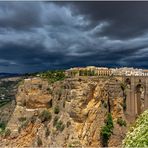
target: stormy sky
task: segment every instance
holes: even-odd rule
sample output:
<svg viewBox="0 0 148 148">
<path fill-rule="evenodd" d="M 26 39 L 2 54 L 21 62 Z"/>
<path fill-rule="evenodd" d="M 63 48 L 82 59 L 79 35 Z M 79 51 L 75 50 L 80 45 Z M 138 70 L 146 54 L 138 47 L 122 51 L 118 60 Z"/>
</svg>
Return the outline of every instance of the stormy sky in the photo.
<svg viewBox="0 0 148 148">
<path fill-rule="evenodd" d="M 19 73 L 33 72 L 51 69 L 66 69 L 71 67 L 92 65 L 97 66 L 119 67 L 123 66 L 143 68 L 148 68 L 148 2 L 101 2 L 98 1 L 94 2 L 0 2 L 0 72 Z"/>
</svg>

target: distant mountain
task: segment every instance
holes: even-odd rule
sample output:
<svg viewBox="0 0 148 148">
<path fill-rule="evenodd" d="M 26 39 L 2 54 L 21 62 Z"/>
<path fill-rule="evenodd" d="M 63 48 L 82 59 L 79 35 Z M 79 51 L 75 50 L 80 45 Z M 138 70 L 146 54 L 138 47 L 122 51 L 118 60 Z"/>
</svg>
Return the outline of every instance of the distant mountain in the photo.
<svg viewBox="0 0 148 148">
<path fill-rule="evenodd" d="M 21 76 L 21 74 L 13 73 L 0 73 L 0 78 L 11 77 Z"/>
</svg>

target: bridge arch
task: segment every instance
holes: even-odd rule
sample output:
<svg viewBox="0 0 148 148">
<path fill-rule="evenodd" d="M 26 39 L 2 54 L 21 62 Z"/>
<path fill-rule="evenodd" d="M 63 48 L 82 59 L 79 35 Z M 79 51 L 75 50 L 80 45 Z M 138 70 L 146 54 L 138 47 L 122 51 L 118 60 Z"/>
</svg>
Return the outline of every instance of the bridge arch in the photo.
<svg viewBox="0 0 148 148">
<path fill-rule="evenodd" d="M 125 104 L 126 109 L 125 110 L 126 114 L 131 116 L 133 117 L 137 117 L 135 116 L 141 114 L 144 110 L 148 109 L 148 77 L 140 76 L 117 76 L 115 77 L 110 77 L 110 83 L 105 85 L 106 90 L 108 90 L 108 96 L 110 96 L 111 100 L 117 96 L 119 96 L 115 93 L 115 89 L 116 90 L 120 88 L 122 89 L 123 95 L 121 92 L 121 96 L 123 96 L 123 107 Z M 112 88 L 112 80 L 113 81 L 114 81 L 113 83 L 116 84 L 117 87 Z M 123 90 L 121 86 L 123 86 L 124 90 Z"/>
<path fill-rule="evenodd" d="M 138 76 L 130 76 L 126 77 L 127 76 L 123 77 L 123 82 L 125 83 L 126 87 L 126 108 L 127 106 L 126 110 L 127 114 L 135 117 L 140 114 L 145 110 L 148 109 L 148 77 Z"/>
</svg>

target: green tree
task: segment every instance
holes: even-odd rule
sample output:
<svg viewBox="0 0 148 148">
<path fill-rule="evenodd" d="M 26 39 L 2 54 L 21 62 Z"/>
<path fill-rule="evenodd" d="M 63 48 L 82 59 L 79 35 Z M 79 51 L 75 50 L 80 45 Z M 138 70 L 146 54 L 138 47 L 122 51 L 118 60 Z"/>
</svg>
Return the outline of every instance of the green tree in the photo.
<svg viewBox="0 0 148 148">
<path fill-rule="evenodd" d="M 55 106 L 54 111 L 55 114 L 58 114 L 60 111 L 59 106 Z"/>
<path fill-rule="evenodd" d="M 108 147 L 108 141 L 112 133 L 114 125 L 113 126 L 113 121 L 111 113 L 108 113 L 106 123 L 102 128 L 100 133 L 102 146 L 104 147 Z"/>
<path fill-rule="evenodd" d="M 43 110 L 39 116 L 39 117 L 41 121 L 41 122 L 50 121 L 52 117 L 50 112 L 47 110 Z"/>
</svg>

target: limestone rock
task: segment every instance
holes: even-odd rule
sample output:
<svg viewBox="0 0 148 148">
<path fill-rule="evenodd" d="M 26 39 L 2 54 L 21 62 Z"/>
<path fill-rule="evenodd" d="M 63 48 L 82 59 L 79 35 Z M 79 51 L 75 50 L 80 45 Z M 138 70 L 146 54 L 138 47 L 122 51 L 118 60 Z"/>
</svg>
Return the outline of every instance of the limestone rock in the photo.
<svg viewBox="0 0 148 148">
<path fill-rule="evenodd" d="M 109 80 L 105 78 L 91 78 L 82 77 L 80 78 L 68 78 L 63 81 L 57 82 L 49 85 L 47 81 L 39 78 L 33 78 L 24 80 L 24 83 L 19 86 L 18 91 L 16 97 L 17 105 L 11 119 L 8 124 L 9 128 L 12 129 L 15 122 L 19 125 L 14 128 L 18 129 L 20 125 L 18 118 L 23 116 L 29 119 L 32 117 L 38 118 L 35 122 L 30 124 L 18 135 L 17 140 L 11 139 L 4 141 L 3 140 L 3 145 L 11 146 L 12 142 L 14 146 L 30 146 L 37 147 L 39 142 L 44 147 L 56 147 L 61 146 L 65 147 L 74 146 L 91 146 L 96 147 L 100 146 L 100 133 L 101 129 L 104 124 L 104 120 L 108 111 L 108 106 L 105 104 L 108 98 L 108 88 L 110 85 L 111 91 L 117 87 L 121 86 L 113 80 Z M 120 130 L 120 129 L 116 123 L 116 118 L 121 117 L 125 118 L 123 110 L 121 105 L 122 101 L 121 90 L 118 88 L 115 93 L 110 93 L 111 110 L 115 123 L 114 134 L 109 142 L 109 146 L 120 146 L 124 134 L 124 130 Z M 44 109 L 48 110 L 51 114 L 51 120 L 43 123 L 39 120 L 39 115 Z M 115 138 L 119 137 L 118 142 Z M 56 109 L 59 112 L 55 112 Z"/>
<path fill-rule="evenodd" d="M 52 97 L 49 91 L 50 88 L 49 87 L 48 82 L 43 80 L 39 78 L 34 78 L 32 79 L 25 79 L 23 84 L 19 86 L 17 95 L 16 96 L 16 100 L 18 105 L 26 106 L 28 108 L 42 108 L 47 107 L 49 102 L 51 101 Z"/>
</svg>

